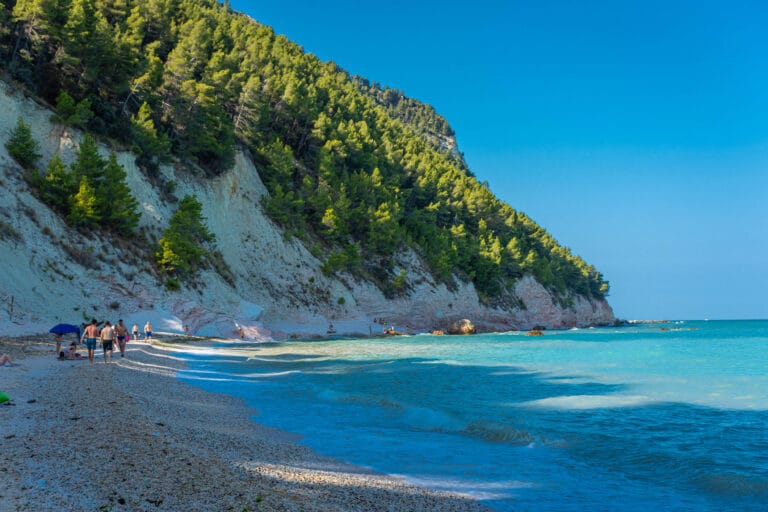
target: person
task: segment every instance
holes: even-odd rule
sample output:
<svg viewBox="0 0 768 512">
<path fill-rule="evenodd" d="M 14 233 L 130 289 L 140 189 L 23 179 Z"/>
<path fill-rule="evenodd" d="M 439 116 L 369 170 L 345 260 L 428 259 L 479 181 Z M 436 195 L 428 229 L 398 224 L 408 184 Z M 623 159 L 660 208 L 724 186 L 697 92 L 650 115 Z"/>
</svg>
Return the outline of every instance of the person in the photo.
<svg viewBox="0 0 768 512">
<path fill-rule="evenodd" d="M 61 351 L 59 355 L 59 360 L 75 360 L 84 359 L 82 355 L 76 352 L 76 343 L 72 342 L 69 347 L 67 351 Z"/>
<path fill-rule="evenodd" d="M 0 366 L 5 366 L 6 364 L 12 367 L 14 366 L 18 366 L 18 364 L 14 363 L 11 359 L 9 354 L 3 354 L 0 358 Z"/>
<path fill-rule="evenodd" d="M 137 324 L 135 322 L 132 328 L 132 336 L 135 341 L 138 341 L 139 337 L 139 328 Z"/>
<path fill-rule="evenodd" d="M 115 332 L 111 325 L 109 321 L 106 321 L 104 327 L 101 331 L 100 336 L 100 340 L 102 345 L 105 363 L 109 363 L 111 359 L 113 351 L 113 344 L 114 340 Z"/>
<path fill-rule="evenodd" d="M 152 330 L 151 322 L 147 321 L 144 327 L 144 332 L 146 341 L 151 344 Z"/>
<path fill-rule="evenodd" d="M 59 354 L 61 350 L 62 336 L 60 333 L 55 333 L 56 353 L 57 354 Z"/>
<path fill-rule="evenodd" d="M 122 319 L 120 319 L 115 327 L 115 332 L 118 345 L 121 353 L 121 357 L 124 357 L 125 353 L 126 342 L 126 338 L 128 331 L 127 327 L 124 324 Z"/>
<path fill-rule="evenodd" d="M 84 328 L 83 340 L 85 341 L 86 347 L 88 351 L 88 356 L 90 363 L 94 363 L 94 353 L 96 346 L 97 340 L 99 337 L 99 331 L 96 319 L 92 319 L 91 324 Z"/>
</svg>

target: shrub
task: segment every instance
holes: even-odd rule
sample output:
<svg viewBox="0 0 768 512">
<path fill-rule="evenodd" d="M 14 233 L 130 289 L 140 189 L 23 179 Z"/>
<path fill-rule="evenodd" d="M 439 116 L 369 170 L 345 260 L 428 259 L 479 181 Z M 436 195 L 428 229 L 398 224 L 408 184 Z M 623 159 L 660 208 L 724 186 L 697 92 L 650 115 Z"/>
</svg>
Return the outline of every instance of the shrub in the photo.
<svg viewBox="0 0 768 512">
<path fill-rule="evenodd" d="M 2 221 L 0 221 L 0 240 L 4 240 L 19 241 L 22 239 L 21 235 L 13 226 Z"/>
<path fill-rule="evenodd" d="M 407 282 L 407 274 L 405 269 L 401 269 L 398 275 L 392 282 L 392 286 L 397 292 L 401 292 L 405 289 Z"/>
<path fill-rule="evenodd" d="M 209 259 L 214 269 L 225 282 L 234 287 L 236 282 L 234 273 L 224 259 L 221 251 L 216 250 L 209 254 Z"/>
<path fill-rule="evenodd" d="M 66 243 L 62 243 L 61 247 L 73 260 L 84 267 L 96 270 L 101 269 L 101 266 L 96 257 L 95 257 L 91 248 L 82 249 L 79 247 Z"/>
<path fill-rule="evenodd" d="M 330 253 L 321 268 L 325 275 L 329 275 L 340 270 L 346 270 L 352 272 L 360 268 L 361 262 L 360 250 L 358 244 L 349 244 L 342 249 Z"/>
</svg>

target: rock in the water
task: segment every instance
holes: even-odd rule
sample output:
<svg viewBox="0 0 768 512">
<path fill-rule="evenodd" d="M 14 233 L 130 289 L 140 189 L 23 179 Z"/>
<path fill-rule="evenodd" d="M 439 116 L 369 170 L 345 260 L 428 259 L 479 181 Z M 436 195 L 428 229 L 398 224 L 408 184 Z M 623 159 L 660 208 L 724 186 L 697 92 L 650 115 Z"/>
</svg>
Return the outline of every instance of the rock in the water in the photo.
<svg viewBox="0 0 768 512">
<path fill-rule="evenodd" d="M 476 334 L 476 328 L 469 319 L 463 319 L 452 323 L 448 328 L 448 334 L 455 335 Z"/>
</svg>

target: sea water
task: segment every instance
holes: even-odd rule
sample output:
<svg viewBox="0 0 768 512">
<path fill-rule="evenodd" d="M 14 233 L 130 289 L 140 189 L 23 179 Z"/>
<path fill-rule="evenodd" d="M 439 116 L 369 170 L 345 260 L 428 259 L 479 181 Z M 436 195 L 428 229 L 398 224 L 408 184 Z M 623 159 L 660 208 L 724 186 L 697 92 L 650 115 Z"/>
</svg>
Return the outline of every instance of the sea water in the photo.
<svg viewBox="0 0 768 512">
<path fill-rule="evenodd" d="M 259 411 L 256 421 L 302 435 L 302 442 L 323 454 L 385 473 L 399 475 L 420 485 L 466 493 L 497 510 L 636 510 L 723 511 L 768 510 L 768 321 L 704 321 L 546 332 L 540 337 L 530 337 L 518 332 L 469 336 L 418 336 L 335 340 L 224 344 L 202 356 L 193 356 L 181 378 L 206 388 L 243 397 Z"/>
</svg>

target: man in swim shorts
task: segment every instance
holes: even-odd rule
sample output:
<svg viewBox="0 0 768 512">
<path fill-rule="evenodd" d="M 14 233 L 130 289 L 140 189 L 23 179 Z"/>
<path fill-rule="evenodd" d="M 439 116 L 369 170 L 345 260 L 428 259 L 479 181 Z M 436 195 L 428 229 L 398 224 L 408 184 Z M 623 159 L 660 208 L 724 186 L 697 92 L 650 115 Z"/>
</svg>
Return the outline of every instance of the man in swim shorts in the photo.
<svg viewBox="0 0 768 512">
<path fill-rule="evenodd" d="M 100 337 L 103 349 L 105 363 L 109 363 L 112 357 L 114 337 L 115 336 L 114 331 L 109 321 L 106 321 L 103 329 L 101 330 Z"/>
<path fill-rule="evenodd" d="M 83 338 L 85 342 L 88 352 L 88 356 L 90 363 L 94 363 L 94 353 L 96 346 L 97 340 L 99 336 L 99 331 L 96 319 L 92 319 L 91 324 L 86 327 L 84 331 Z"/>
<path fill-rule="evenodd" d="M 115 333 L 119 349 L 121 353 L 121 357 L 124 357 L 126 344 L 126 338 L 128 331 L 127 327 L 124 324 L 122 319 L 120 319 L 115 327 Z"/>
<path fill-rule="evenodd" d="M 152 329 L 151 322 L 147 321 L 144 327 L 144 331 L 145 339 L 147 343 L 151 344 L 152 334 Z"/>
</svg>

